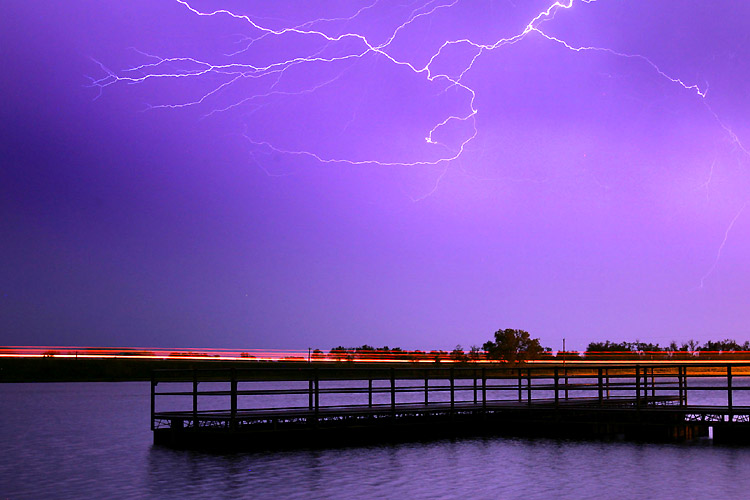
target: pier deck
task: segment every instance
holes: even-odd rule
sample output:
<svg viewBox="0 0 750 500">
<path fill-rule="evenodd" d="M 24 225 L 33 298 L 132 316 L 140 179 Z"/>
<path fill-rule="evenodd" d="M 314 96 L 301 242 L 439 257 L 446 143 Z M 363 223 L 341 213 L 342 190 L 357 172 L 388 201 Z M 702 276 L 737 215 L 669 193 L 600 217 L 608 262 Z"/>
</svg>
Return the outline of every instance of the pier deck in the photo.
<svg viewBox="0 0 750 500">
<path fill-rule="evenodd" d="M 306 365 L 294 370 L 168 370 L 155 372 L 151 386 L 151 420 L 155 443 L 178 447 L 216 447 L 257 448 L 299 446 L 325 446 L 389 440 L 426 439 L 449 436 L 495 434 L 677 440 L 706 436 L 712 426 L 715 440 L 750 441 L 750 406 L 733 405 L 734 393 L 750 389 L 733 381 L 731 365 L 712 376 L 721 383 L 707 386 L 704 375 L 695 374 L 696 364 L 661 366 L 606 365 L 565 367 L 551 366 L 389 368 L 319 367 Z M 719 392 L 726 397 L 726 405 L 688 405 L 688 393 L 697 391 Z M 166 385 L 175 390 L 157 391 Z M 200 390 L 201 384 L 210 386 L 208 390 Z"/>
</svg>

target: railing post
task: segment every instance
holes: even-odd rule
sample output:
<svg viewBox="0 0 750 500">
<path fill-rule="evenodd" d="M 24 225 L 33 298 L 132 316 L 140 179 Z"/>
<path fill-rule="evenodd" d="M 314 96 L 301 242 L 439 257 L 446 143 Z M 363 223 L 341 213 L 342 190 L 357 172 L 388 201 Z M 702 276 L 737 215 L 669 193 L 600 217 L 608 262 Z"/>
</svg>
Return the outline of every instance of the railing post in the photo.
<svg viewBox="0 0 750 500">
<path fill-rule="evenodd" d="M 517 369 L 518 381 L 518 402 L 522 402 L 523 398 L 522 393 L 522 373 L 520 368 Z"/>
<path fill-rule="evenodd" d="M 309 411 L 313 412 L 314 398 L 314 385 L 312 377 L 310 377 L 308 383 L 308 407 Z"/>
<path fill-rule="evenodd" d="M 150 402 L 151 424 L 151 431 L 155 430 L 155 425 L 154 421 L 155 417 L 155 405 L 156 389 L 157 383 L 155 374 L 152 370 L 151 377 L 151 391 Z"/>
<path fill-rule="evenodd" d="M 192 402 L 193 424 L 193 429 L 197 430 L 199 425 L 198 420 L 198 382 L 197 369 L 193 368 L 193 385 Z"/>
<path fill-rule="evenodd" d="M 687 406 L 688 396 L 688 389 L 687 385 L 688 381 L 687 376 L 687 366 L 682 366 L 682 377 L 681 375 L 682 383 L 682 404 Z"/>
<path fill-rule="evenodd" d="M 557 408 L 559 405 L 559 373 L 558 368 L 554 368 L 554 393 L 555 407 Z"/>
<path fill-rule="evenodd" d="M 425 369 L 424 388 L 424 401 L 425 405 L 429 405 L 429 387 L 428 380 L 429 380 L 428 373 L 430 373 L 426 370 Z"/>
<path fill-rule="evenodd" d="M 687 366 L 683 366 L 683 389 L 684 405 L 688 405 L 688 383 L 687 370 Z"/>
<path fill-rule="evenodd" d="M 368 379 L 368 407 L 372 408 L 373 400 L 373 383 L 372 379 Z"/>
<path fill-rule="evenodd" d="M 728 420 L 730 423 L 733 419 L 733 400 L 732 377 L 732 369 L 731 365 L 727 365 L 727 387 L 728 413 Z"/>
<path fill-rule="evenodd" d="M 635 373 L 636 395 L 636 406 L 640 409 L 641 401 L 640 377 L 640 370 L 639 365 L 635 364 Z"/>
<path fill-rule="evenodd" d="M 527 405 L 531 405 L 532 394 L 531 373 L 531 369 L 527 367 Z"/>
<path fill-rule="evenodd" d="M 655 368 L 651 366 L 651 394 L 652 398 L 656 398 L 656 394 L 655 373 Z"/>
<path fill-rule="evenodd" d="M 641 386 L 641 401 L 643 404 L 647 404 L 648 398 L 648 367 L 642 367 L 639 372 L 639 376 L 641 377 L 640 388 Z"/>
<path fill-rule="evenodd" d="M 603 385 L 603 371 L 601 367 L 599 367 L 598 370 L 598 396 L 599 406 L 603 405 L 604 388 Z"/>
<path fill-rule="evenodd" d="M 610 398 L 610 384 L 609 369 L 605 367 L 606 385 L 606 399 L 609 400 Z"/>
<path fill-rule="evenodd" d="M 395 418 L 396 391 L 395 393 L 395 368 L 391 367 L 390 374 L 391 382 L 391 413 Z"/>
<path fill-rule="evenodd" d="M 483 366 L 482 371 L 482 391 L 483 411 L 487 410 L 486 409 L 487 398 L 486 389 L 486 381 L 487 383 L 486 374 L 486 370 Z"/>
<path fill-rule="evenodd" d="M 450 390 L 451 414 L 452 414 L 454 410 L 455 400 L 455 395 L 454 390 L 455 384 L 454 367 L 450 367 Z"/>
<path fill-rule="evenodd" d="M 569 398 L 569 384 L 568 371 L 567 366 L 564 370 L 565 386 L 564 384 L 565 389 L 564 391 L 565 395 L 565 397 L 564 395 L 566 402 Z"/>
<path fill-rule="evenodd" d="M 475 405 L 477 404 L 478 400 L 478 395 L 477 378 L 477 374 L 476 367 L 473 371 L 473 401 Z"/>
<path fill-rule="evenodd" d="M 236 372 L 235 368 L 231 368 L 231 378 L 230 397 L 231 409 L 230 424 L 230 428 L 235 429 L 237 425 L 236 419 L 237 413 L 237 383 Z"/>
<path fill-rule="evenodd" d="M 314 407 L 315 421 L 317 422 L 320 407 L 319 400 L 319 393 L 320 395 L 319 386 L 319 372 L 317 366 L 314 370 Z"/>
</svg>

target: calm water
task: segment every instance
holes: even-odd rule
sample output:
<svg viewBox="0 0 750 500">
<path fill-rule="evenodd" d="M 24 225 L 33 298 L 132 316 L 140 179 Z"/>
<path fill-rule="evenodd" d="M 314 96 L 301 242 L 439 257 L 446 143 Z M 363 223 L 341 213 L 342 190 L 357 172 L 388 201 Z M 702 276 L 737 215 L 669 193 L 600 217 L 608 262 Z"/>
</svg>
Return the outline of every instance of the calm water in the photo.
<svg viewBox="0 0 750 500">
<path fill-rule="evenodd" d="M 710 439 L 690 444 L 671 445 L 495 438 L 455 440 L 324 450 L 221 454 L 178 451 L 152 447 L 149 426 L 149 387 L 147 383 L 66 383 L 60 384 L 0 384 L 0 499 L 83 498 L 522 498 L 526 499 L 647 498 L 744 498 L 750 490 L 750 449 L 712 446 Z"/>
</svg>

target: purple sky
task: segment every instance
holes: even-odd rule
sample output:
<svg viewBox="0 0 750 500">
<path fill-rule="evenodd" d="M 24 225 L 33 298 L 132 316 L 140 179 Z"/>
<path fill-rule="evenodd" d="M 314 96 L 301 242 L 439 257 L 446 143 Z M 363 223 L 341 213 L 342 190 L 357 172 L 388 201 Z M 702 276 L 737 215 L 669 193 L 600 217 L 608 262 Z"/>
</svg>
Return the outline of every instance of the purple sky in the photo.
<svg viewBox="0 0 750 500">
<path fill-rule="evenodd" d="M 5 4 L 0 22 L 0 211 L 0 344 L 55 344 L 262 348 L 298 348 L 369 344 L 431 349 L 484 343 L 499 328 L 524 328 L 550 346 L 583 349 L 594 340 L 667 342 L 727 338 L 750 340 L 750 208 L 742 210 L 750 199 L 750 3 L 733 1 L 575 1 L 570 9 L 554 9 L 523 37 L 524 30 L 552 1 L 366 1 L 284 2 L 194 1 L 191 9 L 175 0 L 27 2 Z M 198 15 L 223 8 L 248 18 Z"/>
</svg>

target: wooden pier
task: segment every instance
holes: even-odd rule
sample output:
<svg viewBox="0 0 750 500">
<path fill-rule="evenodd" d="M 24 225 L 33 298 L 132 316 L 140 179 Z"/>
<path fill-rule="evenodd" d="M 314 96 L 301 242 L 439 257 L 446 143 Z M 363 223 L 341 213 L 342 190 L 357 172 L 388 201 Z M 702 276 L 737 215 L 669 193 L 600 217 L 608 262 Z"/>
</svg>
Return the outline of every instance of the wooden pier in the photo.
<svg viewBox="0 0 750 500">
<path fill-rule="evenodd" d="M 715 441 L 750 442 L 750 406 L 735 406 L 735 393 L 750 390 L 750 384 L 738 384 L 732 370 L 750 373 L 750 364 L 610 364 L 589 362 L 572 364 L 476 365 L 469 364 L 389 367 L 340 364 L 302 364 L 297 368 L 275 368 L 268 365 L 218 370 L 155 370 L 151 384 L 151 423 L 155 444 L 193 448 L 263 448 L 349 445 L 358 443 L 438 438 L 471 435 L 514 435 L 675 441 L 708 436 L 711 427 Z M 700 401 L 721 399 L 725 404 L 688 404 L 688 394 Z"/>
</svg>

